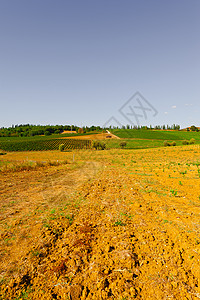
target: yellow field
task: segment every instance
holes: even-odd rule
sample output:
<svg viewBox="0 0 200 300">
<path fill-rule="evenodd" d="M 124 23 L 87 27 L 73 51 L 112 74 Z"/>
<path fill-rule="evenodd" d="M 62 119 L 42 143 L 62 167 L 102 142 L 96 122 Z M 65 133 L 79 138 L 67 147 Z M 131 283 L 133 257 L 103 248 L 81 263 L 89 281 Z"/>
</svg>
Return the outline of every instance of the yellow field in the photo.
<svg viewBox="0 0 200 300">
<path fill-rule="evenodd" d="M 134 299 L 200 299 L 200 265 L 199 261 L 200 249 L 200 158 L 199 145 L 179 147 L 138 150 L 120 150 L 57 152 L 59 151 L 11 153 L 0 157 L 1 236 L 0 273 L 1 286 L 0 299 L 107 299 Z"/>
</svg>

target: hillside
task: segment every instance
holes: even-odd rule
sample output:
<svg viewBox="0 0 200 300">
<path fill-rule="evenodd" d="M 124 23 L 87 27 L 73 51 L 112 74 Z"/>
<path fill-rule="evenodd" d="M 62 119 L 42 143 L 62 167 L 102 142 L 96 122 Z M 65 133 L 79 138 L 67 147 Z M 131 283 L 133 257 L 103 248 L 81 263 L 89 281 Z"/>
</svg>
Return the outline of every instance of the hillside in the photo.
<svg viewBox="0 0 200 300">
<path fill-rule="evenodd" d="M 145 130 L 139 129 L 141 130 L 129 129 L 112 129 L 111 132 L 121 138 L 132 139 L 143 139 L 162 140 L 173 140 L 175 141 L 189 139 L 193 138 L 196 140 L 200 141 L 200 132 L 189 132 L 179 131 L 159 130 Z"/>
</svg>

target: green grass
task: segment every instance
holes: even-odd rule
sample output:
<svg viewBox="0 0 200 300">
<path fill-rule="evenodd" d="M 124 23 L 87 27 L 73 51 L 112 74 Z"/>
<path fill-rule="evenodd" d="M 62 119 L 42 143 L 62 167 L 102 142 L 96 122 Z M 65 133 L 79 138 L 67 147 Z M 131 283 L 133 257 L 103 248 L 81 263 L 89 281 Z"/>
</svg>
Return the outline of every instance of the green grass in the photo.
<svg viewBox="0 0 200 300">
<path fill-rule="evenodd" d="M 200 132 L 171 131 L 161 130 L 146 130 L 142 129 L 138 130 L 132 129 L 113 129 L 112 133 L 120 137 L 120 140 L 114 139 L 110 139 L 104 140 L 107 149 L 117 149 L 121 148 L 119 143 L 126 142 L 125 149 L 139 149 L 163 147 L 163 141 L 176 141 L 176 145 L 178 146 L 182 145 L 182 140 L 189 140 L 193 138 L 195 139 L 195 144 L 200 144 Z M 62 137 L 67 137 L 72 136 L 72 134 L 57 134 L 58 135 L 45 136 L 23 137 L 0 137 L 0 149 L 7 151 L 31 151 L 54 150 L 59 150 L 59 144 L 65 144 L 65 149 L 72 149 L 91 148 L 91 142 L 84 140 L 62 139 Z M 75 136 L 83 136 L 89 134 L 95 134 L 98 132 L 92 132 L 85 134 L 73 134 Z"/>
<path fill-rule="evenodd" d="M 139 139 L 127 139 L 129 140 L 124 140 L 127 144 L 125 148 L 123 149 L 141 149 L 150 148 L 163 147 L 163 140 L 157 140 Z M 120 148 L 120 144 L 123 140 L 124 139 L 118 140 L 114 140 L 115 139 L 111 140 L 105 140 L 107 149 L 116 148 Z M 178 140 L 177 145 L 182 145 L 182 142 Z"/>
<path fill-rule="evenodd" d="M 132 139 L 141 139 L 160 140 L 164 141 L 167 140 L 177 141 L 180 140 L 189 140 L 192 138 L 194 138 L 196 142 L 200 142 L 200 132 L 196 132 L 176 131 L 156 130 L 146 130 L 142 129 L 138 130 L 132 129 L 114 129 L 110 131 L 117 136 L 121 138 Z"/>
</svg>

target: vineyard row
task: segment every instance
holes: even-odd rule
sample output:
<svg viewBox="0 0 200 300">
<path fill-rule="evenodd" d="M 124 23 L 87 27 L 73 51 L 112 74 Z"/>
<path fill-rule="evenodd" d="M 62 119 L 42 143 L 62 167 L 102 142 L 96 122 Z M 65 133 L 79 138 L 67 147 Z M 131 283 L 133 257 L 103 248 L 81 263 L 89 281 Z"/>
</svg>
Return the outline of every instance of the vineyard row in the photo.
<svg viewBox="0 0 200 300">
<path fill-rule="evenodd" d="M 91 142 L 90 140 L 72 139 L 51 139 L 49 140 L 44 140 L 24 141 L 6 141 L 0 142 L 0 149 L 6 151 L 38 151 L 53 150 L 57 150 L 59 149 L 59 145 L 62 144 L 64 145 L 64 150 L 81 149 L 90 149 L 91 147 Z"/>
</svg>

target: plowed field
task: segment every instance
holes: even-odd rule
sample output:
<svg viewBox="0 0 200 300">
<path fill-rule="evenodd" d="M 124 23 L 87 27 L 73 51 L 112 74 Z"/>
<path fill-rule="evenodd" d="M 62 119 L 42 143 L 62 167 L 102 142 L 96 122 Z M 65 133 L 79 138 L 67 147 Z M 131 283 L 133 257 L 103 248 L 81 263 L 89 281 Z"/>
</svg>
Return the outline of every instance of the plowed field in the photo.
<svg viewBox="0 0 200 300">
<path fill-rule="evenodd" d="M 191 146 L 140 150 L 78 151 L 71 153 L 48 152 L 42 153 L 9 153 L 1 158 L 1 166 L 8 160 L 11 167 L 1 168 L 0 176 L 1 218 L 1 229 L 0 278 L 1 282 L 0 299 L 82 299 L 114 299 L 118 300 L 139 299 L 200 299 L 200 224 L 200 154 L 198 146 Z M 12 166 L 22 163 L 23 158 L 39 162 L 44 161 L 44 154 L 49 160 L 61 163 L 56 165 L 44 163 L 21 169 Z"/>
</svg>

